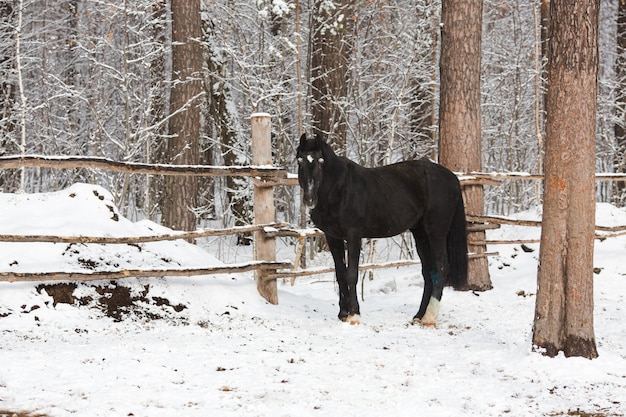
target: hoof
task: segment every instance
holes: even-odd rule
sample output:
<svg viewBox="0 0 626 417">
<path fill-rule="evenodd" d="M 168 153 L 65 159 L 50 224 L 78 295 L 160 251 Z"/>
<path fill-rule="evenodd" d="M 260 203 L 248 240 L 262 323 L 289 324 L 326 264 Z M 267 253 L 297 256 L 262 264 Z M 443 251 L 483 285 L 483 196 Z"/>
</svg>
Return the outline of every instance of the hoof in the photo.
<svg viewBox="0 0 626 417">
<path fill-rule="evenodd" d="M 360 323 L 360 315 L 356 314 L 354 315 L 348 315 L 350 316 L 340 318 L 341 321 L 349 323 L 351 325 L 359 325 Z"/>
<path fill-rule="evenodd" d="M 419 325 L 426 328 L 431 328 L 435 329 L 437 327 L 436 326 L 435 322 L 425 322 L 420 319 L 416 317 L 416 318 L 413 319 L 412 324 L 415 325 Z"/>
</svg>

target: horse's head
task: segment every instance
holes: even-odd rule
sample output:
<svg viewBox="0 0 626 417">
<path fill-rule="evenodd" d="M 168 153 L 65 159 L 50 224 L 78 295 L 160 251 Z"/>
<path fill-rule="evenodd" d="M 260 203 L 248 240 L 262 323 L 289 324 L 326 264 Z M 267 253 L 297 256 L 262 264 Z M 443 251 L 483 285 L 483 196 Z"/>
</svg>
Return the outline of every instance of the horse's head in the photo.
<svg viewBox="0 0 626 417">
<path fill-rule="evenodd" d="M 318 136 L 314 139 L 308 139 L 304 133 L 300 139 L 296 154 L 298 165 L 298 177 L 299 183 L 303 191 L 304 204 L 309 208 L 313 208 L 317 205 L 318 199 L 318 191 L 323 175 L 324 159 L 322 151 L 322 139 Z"/>
</svg>

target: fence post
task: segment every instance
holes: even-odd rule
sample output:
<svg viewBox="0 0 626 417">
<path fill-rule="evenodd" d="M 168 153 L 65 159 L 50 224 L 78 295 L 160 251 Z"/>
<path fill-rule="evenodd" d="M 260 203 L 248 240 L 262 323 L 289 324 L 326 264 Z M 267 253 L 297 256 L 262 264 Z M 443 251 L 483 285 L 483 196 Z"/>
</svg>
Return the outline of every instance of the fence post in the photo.
<svg viewBox="0 0 626 417">
<path fill-rule="evenodd" d="M 255 113 L 251 114 L 252 165 L 272 165 L 271 133 L 271 116 L 266 113 Z M 255 224 L 271 223 L 275 221 L 275 214 L 273 186 L 264 184 L 263 179 L 254 179 L 254 205 L 253 210 Z M 272 261 L 276 260 L 276 246 L 274 237 L 269 237 L 262 231 L 255 231 L 254 236 L 254 260 Z M 269 280 L 265 277 L 276 271 L 258 268 L 255 272 L 259 294 L 272 304 L 278 304 L 277 284 L 275 279 Z"/>
</svg>

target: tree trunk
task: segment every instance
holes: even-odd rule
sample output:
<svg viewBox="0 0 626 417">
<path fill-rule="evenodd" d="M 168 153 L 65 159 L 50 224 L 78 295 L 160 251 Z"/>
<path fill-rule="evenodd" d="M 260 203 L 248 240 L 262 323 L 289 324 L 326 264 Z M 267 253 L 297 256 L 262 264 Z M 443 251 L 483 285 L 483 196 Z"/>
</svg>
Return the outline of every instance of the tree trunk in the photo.
<svg viewBox="0 0 626 417">
<path fill-rule="evenodd" d="M 82 6 L 78 0 L 69 0 L 67 3 L 67 19 L 66 23 L 67 49 L 65 58 L 67 63 L 62 75 L 64 83 L 74 89 L 74 91 L 79 91 L 82 87 L 80 84 L 80 65 L 79 61 L 80 51 L 78 40 L 80 36 L 79 31 L 79 25 L 80 13 Z M 76 95 L 70 95 L 67 99 L 66 109 L 67 107 L 68 131 L 70 141 L 78 145 L 82 140 L 77 136 L 81 126 L 80 115 L 80 98 Z"/>
<path fill-rule="evenodd" d="M 0 134 L 1 132 L 0 153 L 3 149 L 7 133 L 14 131 L 13 114 L 13 109 L 15 105 L 15 93 L 16 87 L 13 79 L 6 77 L 0 81 Z M 14 65 L 11 62 L 14 57 L 9 53 L 14 49 L 14 42 L 15 30 L 13 27 L 15 18 L 12 4 L 8 2 L 0 2 L 0 18 L 4 23 L 0 28 L 0 34 L 5 43 L 11 44 L 11 47 L 4 48 L 0 57 L 0 63 L 2 68 L 8 73 L 10 73 L 9 69 L 13 69 Z"/>
<path fill-rule="evenodd" d="M 418 19 L 429 21 L 428 30 L 432 35 L 431 39 L 430 50 L 424 51 L 424 56 L 429 55 L 431 63 L 428 73 L 424 72 L 422 76 L 414 79 L 414 92 L 410 107 L 410 117 L 409 122 L 410 134 L 406 148 L 409 148 L 403 154 L 403 159 L 417 159 L 422 156 L 435 160 L 437 143 L 435 126 L 436 122 L 436 110 L 434 104 L 436 100 L 436 82 L 438 58 L 438 52 L 436 48 L 439 36 L 439 15 L 430 10 L 435 8 L 427 1 L 423 10 L 418 11 Z M 431 13 L 425 13 L 426 9 Z"/>
<path fill-rule="evenodd" d="M 223 52 L 221 42 L 215 35 L 212 22 L 207 20 L 204 24 L 204 36 L 207 47 L 206 59 L 207 69 L 205 88 L 211 120 L 215 126 L 215 133 L 221 146 L 221 152 L 226 166 L 241 165 L 240 147 L 237 143 L 237 134 L 235 130 L 235 115 L 231 114 L 228 103 L 232 101 L 228 83 L 226 79 L 227 65 L 227 58 Z M 246 195 L 247 181 L 237 177 L 229 176 L 224 179 L 226 186 L 226 196 L 234 221 L 235 226 L 247 225 L 252 223 L 252 208 Z M 248 245 L 252 243 L 251 233 L 242 233 L 237 236 L 237 244 Z"/>
<path fill-rule="evenodd" d="M 541 0 L 540 15 L 540 20 L 541 48 L 542 66 L 541 77 L 542 81 L 541 85 L 541 89 L 543 93 L 543 113 L 545 116 L 545 106 L 547 99 L 547 66 L 548 52 L 549 36 L 550 14 L 550 0 Z"/>
<path fill-rule="evenodd" d="M 150 69 L 150 110 L 148 120 L 148 124 L 155 127 L 146 137 L 145 150 L 145 157 L 146 163 L 153 163 L 166 160 L 166 144 L 163 138 L 167 137 L 167 124 L 160 125 L 167 115 L 168 96 L 166 69 L 167 21 L 167 8 L 164 0 L 156 0 L 152 6 L 150 19 L 153 23 L 150 35 L 151 41 L 158 45 L 160 53 L 149 61 Z M 146 188 L 144 192 L 144 215 L 151 220 L 155 220 L 155 212 L 158 206 L 157 202 L 162 202 L 164 183 L 164 177 L 146 175 Z"/>
<path fill-rule="evenodd" d="M 546 135 L 545 184 L 540 257 L 533 339 L 535 347 L 550 356 L 556 356 L 560 350 L 567 356 L 597 357 L 593 325 L 593 258 L 595 215 L 595 144 L 598 54 L 598 26 L 599 0 L 589 2 L 567 1 L 551 1 Z"/>
<path fill-rule="evenodd" d="M 16 128 L 16 121 L 14 112 L 16 108 L 16 94 L 17 88 L 15 77 L 11 76 L 0 80 L 0 156 L 7 154 L 9 155 L 18 153 L 15 136 Z M 12 3 L 7 2 L 2 2 L 0 5 L 0 18 L 5 24 L 0 27 L 0 35 L 10 47 L 3 49 L 0 55 L 0 67 L 8 74 L 15 74 L 14 58 L 10 52 L 15 50 L 15 28 L 14 30 L 15 15 Z M 18 189 L 19 185 L 19 175 L 17 170 L 0 170 L 0 190 L 7 192 L 11 192 Z"/>
<path fill-rule="evenodd" d="M 449 0 L 442 0 L 442 16 L 440 72 L 441 82 L 439 124 L 440 122 L 439 163 L 454 171 L 480 171 L 482 167 L 482 148 L 480 98 L 481 46 L 482 18 L 482 0 L 471 0 L 460 2 Z M 486 256 L 469 260 L 468 288 L 480 291 L 492 289 Z M 468 215 L 482 215 L 484 211 L 484 193 L 482 185 L 471 185 L 464 187 L 465 208 Z M 468 240 L 473 241 L 485 241 L 485 231 L 468 232 Z M 469 252 L 485 253 L 485 246 L 469 245 Z"/>
<path fill-rule="evenodd" d="M 201 73 L 202 67 L 200 0 L 171 0 L 172 24 L 172 66 L 169 131 L 170 135 L 167 148 L 168 163 L 183 164 L 198 164 L 199 155 L 200 110 L 199 106 L 202 89 Z M 197 179 L 193 177 L 168 177 L 166 181 L 163 209 L 163 224 L 178 230 L 192 230 L 196 228 L 196 218 L 192 210 L 197 204 Z"/>
<path fill-rule="evenodd" d="M 321 133 L 326 139 L 341 154 L 345 154 L 346 143 L 347 125 L 341 102 L 347 96 L 347 86 L 349 62 L 352 51 L 353 0 L 336 0 L 332 2 L 317 0 L 315 6 L 315 16 L 313 20 L 313 31 L 311 66 L 312 108 L 312 118 L 313 128 L 316 133 Z"/>
<path fill-rule="evenodd" d="M 541 47 L 539 81 L 539 91 L 536 98 L 539 102 L 537 104 L 536 124 L 538 144 L 537 149 L 537 174 L 544 175 L 545 139 L 545 108 L 547 100 L 547 68 L 548 48 L 549 34 L 550 12 L 550 0 L 541 0 L 540 11 L 540 45 Z M 537 202 L 541 204 L 542 189 L 543 184 L 540 181 L 535 184 Z"/>
<path fill-rule="evenodd" d="M 615 172 L 626 172 L 626 1 L 618 1 L 617 26 L 617 47 L 616 70 L 617 88 L 615 89 L 616 95 L 616 113 L 614 129 L 615 139 L 617 147 L 615 158 Z M 626 198 L 624 191 L 626 188 L 626 182 L 620 181 L 615 183 L 615 188 L 614 192 L 615 196 L 614 201 L 621 206 L 624 206 Z"/>
</svg>

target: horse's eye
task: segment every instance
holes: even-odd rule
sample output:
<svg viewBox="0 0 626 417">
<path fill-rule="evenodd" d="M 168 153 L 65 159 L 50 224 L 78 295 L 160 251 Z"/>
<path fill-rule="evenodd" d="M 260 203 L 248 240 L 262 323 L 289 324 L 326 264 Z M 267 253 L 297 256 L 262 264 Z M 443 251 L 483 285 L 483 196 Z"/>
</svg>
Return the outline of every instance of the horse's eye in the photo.
<svg viewBox="0 0 626 417">
<path fill-rule="evenodd" d="M 324 164 L 325 160 L 324 162 L 324 158 L 319 158 L 318 161 L 320 164 Z"/>
<path fill-rule="evenodd" d="M 297 160 L 297 161 L 299 164 L 303 162 L 303 158 L 302 157 L 298 157 Z"/>
</svg>

